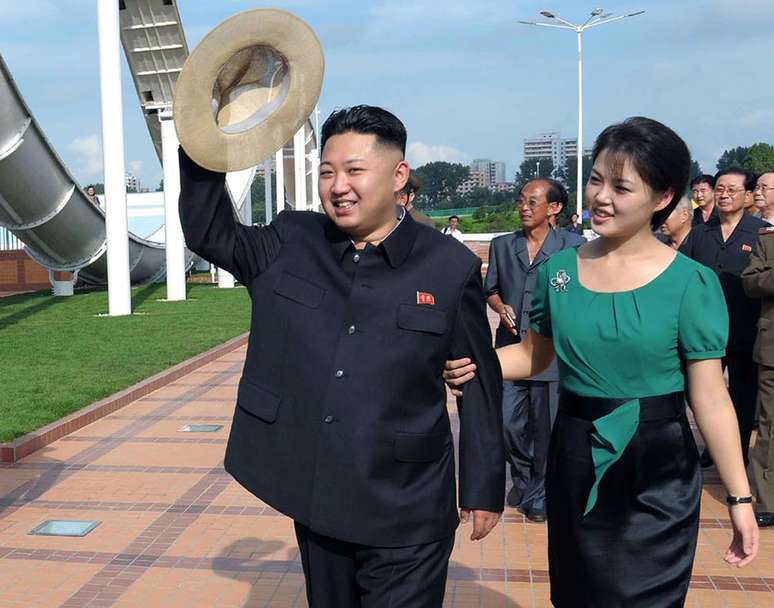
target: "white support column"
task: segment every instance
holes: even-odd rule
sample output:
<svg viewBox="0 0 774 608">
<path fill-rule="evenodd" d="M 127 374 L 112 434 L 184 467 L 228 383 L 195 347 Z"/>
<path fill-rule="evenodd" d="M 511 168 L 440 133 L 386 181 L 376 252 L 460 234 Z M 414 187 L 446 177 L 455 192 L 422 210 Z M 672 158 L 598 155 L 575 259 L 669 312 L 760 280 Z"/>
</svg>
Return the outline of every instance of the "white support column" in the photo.
<svg viewBox="0 0 774 608">
<path fill-rule="evenodd" d="M 284 152 L 282 147 L 275 153 L 275 172 L 276 208 L 277 216 L 284 210 L 285 189 L 284 182 Z"/>
<path fill-rule="evenodd" d="M 306 171 L 305 136 L 305 125 L 303 125 L 295 134 L 293 140 L 293 147 L 295 195 L 294 209 L 303 211 L 307 210 L 306 181 Z"/>
<path fill-rule="evenodd" d="M 252 182 L 249 187 L 248 198 L 244 202 L 242 206 L 242 214 L 241 220 L 244 225 L 248 226 L 252 226 L 253 222 L 252 203 Z M 254 173 L 253 178 L 254 180 Z"/>
<path fill-rule="evenodd" d="M 164 112 L 159 114 L 161 126 L 165 215 L 165 245 L 167 301 L 178 301 L 186 299 L 185 244 L 178 209 L 178 202 L 180 191 L 180 180 L 178 156 L 178 150 L 179 142 L 177 137 L 171 112 Z"/>
<path fill-rule="evenodd" d="M 311 175 L 312 179 L 312 191 L 310 195 L 313 202 L 312 206 L 314 210 L 319 212 L 321 209 L 321 203 L 319 195 L 319 170 L 320 162 L 319 151 L 316 146 L 311 153 L 311 159 L 312 171 Z"/>
<path fill-rule="evenodd" d="M 218 288 L 233 288 L 235 285 L 235 281 L 234 276 L 222 268 L 218 267 Z"/>
<path fill-rule="evenodd" d="M 272 190 L 272 162 L 270 157 L 263 161 L 265 188 L 265 221 L 266 225 L 270 224 L 273 220 L 272 205 L 273 207 Z"/>
<path fill-rule="evenodd" d="M 108 284 L 108 307 L 110 316 L 131 315 L 131 301 L 125 171 L 121 77 L 119 22 L 119 3 L 111 0 L 97 0 L 98 37 L 99 41 L 101 108 L 105 198 Z"/>
</svg>

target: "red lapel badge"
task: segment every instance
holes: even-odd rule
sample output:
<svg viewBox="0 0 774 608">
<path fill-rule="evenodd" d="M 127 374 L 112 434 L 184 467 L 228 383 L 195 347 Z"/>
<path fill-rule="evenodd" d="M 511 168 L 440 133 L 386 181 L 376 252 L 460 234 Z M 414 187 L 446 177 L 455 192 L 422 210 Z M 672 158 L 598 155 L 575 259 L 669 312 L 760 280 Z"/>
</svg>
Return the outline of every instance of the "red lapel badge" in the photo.
<svg viewBox="0 0 774 608">
<path fill-rule="evenodd" d="M 431 293 L 418 291 L 416 294 L 417 300 L 417 305 L 435 305 L 435 298 Z"/>
<path fill-rule="evenodd" d="M 746 244 L 743 244 L 742 247 L 742 251 L 748 253 L 752 252 L 752 247 Z"/>
</svg>

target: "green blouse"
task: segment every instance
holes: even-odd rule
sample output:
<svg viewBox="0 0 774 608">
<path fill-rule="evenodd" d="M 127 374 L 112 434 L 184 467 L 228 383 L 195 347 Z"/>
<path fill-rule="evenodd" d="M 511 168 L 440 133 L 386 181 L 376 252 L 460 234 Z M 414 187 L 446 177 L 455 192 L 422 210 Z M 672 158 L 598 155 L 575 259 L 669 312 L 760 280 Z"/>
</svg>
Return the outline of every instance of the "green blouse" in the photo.
<svg viewBox="0 0 774 608">
<path fill-rule="evenodd" d="M 685 390 L 684 361 L 723 358 L 728 335 L 728 312 L 718 278 L 712 270 L 678 253 L 673 261 L 661 274 L 645 285 L 634 290 L 608 293 L 590 291 L 578 282 L 577 249 L 567 249 L 552 255 L 540 268 L 530 313 L 532 330 L 552 338 L 557 357 L 562 388 L 581 396 L 631 399 L 609 415 L 594 421 L 591 446 L 597 480 L 589 495 L 586 512 L 595 506 L 597 485 L 606 470 L 619 458 L 636 432 L 639 421 L 639 399 Z"/>
<path fill-rule="evenodd" d="M 712 270 L 679 253 L 671 264 L 657 277 L 642 287 L 630 291 L 606 293 L 588 290 L 578 282 L 577 249 L 566 249 L 552 256 L 540 267 L 530 314 L 532 330 L 552 338 L 557 356 L 562 387 L 580 396 L 614 398 L 655 396 L 684 390 L 685 384 L 682 362 L 687 360 L 723 358 L 728 335 L 728 313 L 718 278 Z M 562 288 L 561 272 L 569 279 Z"/>
</svg>

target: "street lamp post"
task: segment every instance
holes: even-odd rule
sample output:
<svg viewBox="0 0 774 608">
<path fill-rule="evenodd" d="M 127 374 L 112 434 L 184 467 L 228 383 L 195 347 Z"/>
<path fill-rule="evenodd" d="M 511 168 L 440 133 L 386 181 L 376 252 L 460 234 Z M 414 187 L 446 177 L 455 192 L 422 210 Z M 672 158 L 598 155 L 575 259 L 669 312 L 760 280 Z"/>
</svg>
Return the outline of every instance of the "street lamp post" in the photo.
<svg viewBox="0 0 774 608">
<path fill-rule="evenodd" d="M 576 145 L 577 171 L 576 212 L 582 218 L 583 196 L 583 34 L 586 29 L 608 23 L 643 14 L 646 11 L 639 11 L 618 16 L 614 16 L 610 13 L 606 13 L 600 8 L 596 8 L 590 12 L 589 18 L 582 24 L 575 24 L 549 11 L 545 10 L 539 13 L 544 17 L 559 23 L 552 23 L 525 21 L 518 21 L 523 24 L 576 31 L 577 39 L 578 67 L 578 131 Z"/>
</svg>

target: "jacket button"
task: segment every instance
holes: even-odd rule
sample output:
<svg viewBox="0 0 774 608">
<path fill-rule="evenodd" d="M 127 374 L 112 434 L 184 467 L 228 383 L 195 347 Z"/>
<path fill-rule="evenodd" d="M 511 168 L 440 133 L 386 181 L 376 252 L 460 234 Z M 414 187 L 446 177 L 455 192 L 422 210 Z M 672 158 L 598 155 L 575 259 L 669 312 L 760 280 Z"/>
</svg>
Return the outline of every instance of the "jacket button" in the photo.
<svg viewBox="0 0 774 608">
<path fill-rule="evenodd" d="M 335 377 L 337 378 L 341 378 L 345 375 L 344 374 L 343 370 L 337 370 L 335 373 Z"/>
<path fill-rule="evenodd" d="M 360 254 L 355 254 L 352 259 L 354 263 L 358 263 L 360 260 Z"/>
<path fill-rule="evenodd" d="M 355 325 L 351 325 L 348 329 L 348 333 L 349 335 L 353 335 L 356 331 L 356 329 Z"/>
<path fill-rule="evenodd" d="M 329 415 L 328 415 L 324 418 L 323 422 L 327 424 L 329 424 L 333 422 L 334 420 L 333 416 Z"/>
</svg>

